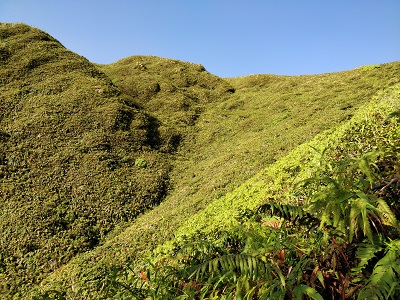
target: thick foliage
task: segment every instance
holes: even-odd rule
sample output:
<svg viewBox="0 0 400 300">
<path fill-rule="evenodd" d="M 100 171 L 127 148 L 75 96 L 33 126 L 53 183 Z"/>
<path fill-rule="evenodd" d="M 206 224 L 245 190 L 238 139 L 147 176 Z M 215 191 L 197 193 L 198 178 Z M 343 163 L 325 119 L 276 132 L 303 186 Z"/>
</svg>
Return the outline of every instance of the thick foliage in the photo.
<svg viewBox="0 0 400 300">
<path fill-rule="evenodd" d="M 117 289 L 115 300 L 128 292 L 134 300 L 140 295 L 151 296 L 155 299 L 175 299 L 178 295 L 180 299 L 302 299 L 305 294 L 311 299 L 396 299 L 400 296 L 400 250 L 399 246 L 400 230 L 393 212 L 387 205 L 385 197 L 376 202 L 376 193 L 372 190 L 365 191 L 365 183 L 370 187 L 379 179 L 394 175 L 374 170 L 373 163 L 360 165 L 358 159 L 350 163 L 344 161 L 334 166 L 320 168 L 317 173 L 324 172 L 331 178 L 341 176 L 344 170 L 352 184 L 348 185 L 342 182 L 335 186 L 323 185 L 319 189 L 304 187 L 310 195 L 301 206 L 267 203 L 244 225 L 231 232 L 226 232 L 218 242 L 203 243 L 193 242 L 179 250 L 174 257 L 160 263 L 139 280 L 131 270 L 125 274 L 125 283 L 118 283 L 121 278 L 115 277 L 113 287 Z M 321 214 L 321 205 L 326 205 L 326 211 L 333 212 L 338 205 L 339 218 L 334 214 Z M 270 216 L 278 216 L 279 226 L 271 222 Z M 369 202 L 369 212 L 364 204 L 358 205 L 359 200 Z M 354 225 L 344 224 L 349 217 L 353 217 Z M 386 160 L 388 153 L 382 152 L 379 161 Z M 372 157 L 369 153 L 360 160 Z M 392 167 L 396 169 L 400 166 L 396 164 Z M 340 196 L 344 193 L 348 193 L 346 197 Z M 392 238 L 387 235 L 390 230 Z M 328 207 L 335 204 L 332 210 Z M 359 241 L 353 240 L 356 235 Z M 336 193 L 332 194 L 334 188 Z"/>
<path fill-rule="evenodd" d="M 106 277 L 109 270 L 125 261 L 132 261 L 135 271 L 144 267 L 142 261 L 148 252 L 172 237 L 174 231 L 177 237 L 160 248 L 168 250 L 172 245 L 186 243 L 185 237 L 198 239 L 197 232 L 205 231 L 205 236 L 213 236 L 213 232 L 238 224 L 237 212 L 247 208 L 254 211 L 266 198 L 288 203 L 293 200 L 291 189 L 293 182 L 310 177 L 309 169 L 303 167 L 308 160 L 317 160 L 318 154 L 306 143 L 285 157 L 268 166 L 273 161 L 297 145 L 311 138 L 322 129 L 342 121 L 345 125 L 332 135 L 325 133 L 318 136 L 310 145 L 315 148 L 339 148 L 336 158 L 340 159 L 340 151 L 347 154 L 347 148 L 354 156 L 359 152 L 353 147 L 362 145 L 367 152 L 376 142 L 373 138 L 382 136 L 382 113 L 386 117 L 393 109 L 397 93 L 381 94 L 373 105 L 365 105 L 371 101 L 370 95 L 382 88 L 398 81 L 398 63 L 379 66 L 371 71 L 355 70 L 342 73 L 299 77 L 255 76 L 254 88 L 235 87 L 235 93 L 221 102 L 210 103 L 193 126 L 185 127 L 187 131 L 175 158 L 171 178 L 174 183 L 174 188 L 161 205 L 141 216 L 130 227 L 101 246 L 83 256 L 79 256 L 65 267 L 44 280 L 41 284 L 47 288 L 71 291 L 70 286 L 74 286 L 75 292 L 68 292 L 69 297 L 84 293 L 98 299 L 103 295 L 103 284 L 100 279 Z M 285 121 L 269 123 L 268 119 L 275 120 L 281 112 L 272 108 L 279 104 L 296 109 Z M 299 95 L 293 94 L 286 98 L 279 87 L 294 80 L 298 85 L 289 85 L 286 90 L 291 86 Z M 232 188 L 267 165 L 267 168 L 232 191 Z M 349 101 L 354 104 L 353 108 L 341 109 L 343 101 Z M 276 78 L 258 89 L 257 84 L 271 77 Z M 308 118 L 303 117 L 315 109 L 319 111 Z M 368 122 L 376 112 L 380 119 Z M 240 80 L 247 81 L 246 77 L 229 82 L 239 84 Z M 338 91 L 335 86 L 341 87 L 340 98 L 336 97 Z M 345 123 L 353 112 L 356 117 Z M 279 224 L 279 220 L 271 219 L 272 224 Z M 323 123 L 330 119 L 332 124 Z M 324 96 L 320 102 L 316 100 Z M 356 108 L 363 107 L 360 112 Z"/>
<path fill-rule="evenodd" d="M 0 294 L 15 293 L 27 284 L 38 281 L 79 253 L 92 249 L 102 241 L 105 235 L 119 223 L 131 220 L 145 209 L 159 203 L 165 195 L 168 182 L 169 164 L 163 156 L 155 152 L 150 137 L 158 129 L 151 126 L 151 118 L 136 108 L 131 98 L 122 95 L 106 76 L 85 59 L 65 49 L 58 41 L 41 31 L 22 24 L 0 24 L 0 46 L 2 57 L 0 64 L 0 222 Z M 146 166 L 137 164 L 138 159 L 146 160 Z"/>
<path fill-rule="evenodd" d="M 200 229 L 206 224 L 214 228 L 227 226 L 230 222 L 215 222 L 214 215 L 236 213 L 239 207 L 254 209 L 260 203 L 268 175 L 260 176 L 233 198 L 225 194 L 298 145 L 309 140 L 317 133 L 349 118 L 379 90 L 398 82 L 398 62 L 333 74 L 293 77 L 260 75 L 223 80 L 210 74 L 200 65 L 153 57 L 131 57 L 107 66 L 93 65 L 85 59 L 65 49 L 58 41 L 39 30 L 20 24 L 2 24 L 0 28 L 0 128 L 1 232 L 0 285 L 7 295 L 18 293 L 44 277 L 43 285 L 68 290 L 71 298 L 98 298 L 102 296 L 102 276 L 128 259 L 134 261 L 137 267 L 146 250 L 151 250 L 171 237 L 176 229 L 187 220 Z M 389 182 L 381 181 L 381 190 L 395 201 L 397 192 Z M 200 223 L 201 217 L 191 217 L 214 200 L 216 209 L 210 207 L 204 211 L 211 217 Z M 217 204 L 225 201 L 233 203 L 221 211 Z M 269 221 L 278 226 L 282 221 L 276 216 Z M 295 291 L 313 293 L 306 287 L 300 287 Z M 390 167 L 390 160 L 381 163 L 380 168 Z M 282 174 L 299 168 L 286 166 Z M 280 193 L 269 194 L 267 198 L 281 198 Z M 138 215 L 151 205 L 154 210 Z M 178 233 L 186 232 L 187 227 L 183 226 Z M 273 177 L 283 178 L 278 171 Z M 165 202 L 154 208 L 167 195 Z M 290 186 L 288 180 L 282 191 Z"/>
<path fill-rule="evenodd" d="M 146 56 L 132 56 L 108 65 L 99 65 L 98 67 L 106 73 L 121 90 L 124 94 L 132 96 L 142 107 L 162 121 L 162 125 L 178 130 L 182 127 L 193 125 L 204 110 L 207 103 L 213 103 L 220 102 L 222 98 L 229 96 L 235 91 L 227 82 L 207 72 L 202 65 L 182 62 L 177 60 Z"/>
<path fill-rule="evenodd" d="M 397 179 L 399 175 L 399 120 L 391 114 L 387 120 L 373 110 L 369 115 L 349 124 L 345 133 L 341 133 L 341 139 L 330 138 L 330 147 L 323 151 L 312 150 L 316 155 L 303 166 L 309 178 L 287 187 L 292 203 L 282 204 L 283 198 L 275 202 L 271 199 L 256 211 L 243 211 L 240 217 L 240 226 L 227 231 L 218 230 L 202 234 L 198 232 L 184 238 L 173 247 L 173 255 L 168 255 L 147 271 L 147 276 L 138 278 L 133 270 L 127 272 L 132 280 L 115 277 L 109 291 L 117 300 L 129 293 L 132 300 L 137 298 L 136 289 L 145 295 L 158 299 L 300 299 L 306 297 L 313 299 L 396 299 L 400 297 L 399 243 L 400 233 L 397 213 L 399 209 Z M 398 87 L 379 99 L 387 97 L 398 104 Z M 197 242 L 202 239 L 210 241 Z"/>
</svg>

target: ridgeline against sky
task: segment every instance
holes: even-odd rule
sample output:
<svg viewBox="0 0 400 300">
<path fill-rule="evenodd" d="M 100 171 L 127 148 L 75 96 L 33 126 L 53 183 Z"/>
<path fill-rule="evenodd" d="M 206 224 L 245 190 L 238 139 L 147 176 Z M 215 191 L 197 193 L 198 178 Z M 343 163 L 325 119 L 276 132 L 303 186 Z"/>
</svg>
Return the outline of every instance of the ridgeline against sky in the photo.
<svg viewBox="0 0 400 300">
<path fill-rule="evenodd" d="M 253 0 L 249 1 L 231 0 L 213 0 L 193 1 L 177 0 L 167 1 L 155 0 L 143 1 L 139 0 L 110 2 L 93 0 L 81 1 L 77 0 L 59 1 L 1 0 L 0 5 L 0 22 L 22 22 L 41 29 L 58 38 L 63 45 L 93 62 L 107 64 L 132 55 L 152 55 L 203 64 L 208 71 L 223 78 L 253 74 L 268 74 L 291 75 L 314 74 L 347 70 L 364 65 L 383 63 L 400 60 L 400 2 L 396 0 L 315 1 L 311 0 L 291 1 Z"/>
<path fill-rule="evenodd" d="M 262 172 L 266 168 L 275 168 L 295 179 L 303 161 L 281 168 L 274 163 L 285 161 L 285 157 L 323 132 L 330 133 L 340 125 L 345 124 L 371 103 L 376 95 L 380 96 L 378 103 L 397 105 L 400 62 L 370 65 L 338 73 L 298 76 L 256 75 L 224 79 L 212 74 L 201 64 L 151 56 L 130 56 L 109 64 L 95 64 L 64 47 L 56 38 L 41 30 L 22 24 L 0 23 L 0 292 L 0 296 L 27 299 L 46 288 L 67 291 L 72 295 L 80 289 L 96 300 L 106 292 L 101 287 L 113 271 L 130 261 L 138 268 L 148 253 L 172 239 L 177 233 L 190 234 L 197 240 L 196 229 L 230 227 L 218 219 L 222 216 L 231 222 L 242 208 L 252 209 L 265 198 L 265 185 L 271 179 Z M 345 141 L 352 147 L 371 148 L 380 143 L 387 143 L 397 148 L 398 138 L 396 131 L 385 131 L 386 126 L 398 120 L 379 116 L 376 132 L 390 135 L 384 138 L 360 127 L 356 140 Z M 276 186 L 280 190 L 274 197 L 285 197 L 289 180 Z M 339 157 L 345 151 L 339 144 Z"/>
</svg>

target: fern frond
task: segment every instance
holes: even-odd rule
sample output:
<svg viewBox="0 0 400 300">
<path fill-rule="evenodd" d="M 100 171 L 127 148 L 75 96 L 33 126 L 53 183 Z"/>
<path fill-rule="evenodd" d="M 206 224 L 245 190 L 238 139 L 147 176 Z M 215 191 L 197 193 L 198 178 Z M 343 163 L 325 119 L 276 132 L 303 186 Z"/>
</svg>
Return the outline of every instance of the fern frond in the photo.
<svg viewBox="0 0 400 300">
<path fill-rule="evenodd" d="M 370 242 L 373 243 L 373 239 L 372 232 L 370 224 L 370 215 L 377 215 L 379 214 L 378 210 L 371 202 L 370 198 L 363 192 L 360 191 L 355 194 L 359 197 L 350 202 L 351 208 L 349 218 L 350 216 L 349 233 L 349 239 L 351 243 L 354 235 L 361 231 L 363 232 L 364 236 L 367 236 Z"/>
<path fill-rule="evenodd" d="M 371 160 L 375 160 L 377 155 L 375 152 L 370 152 L 361 157 L 358 162 L 358 166 L 360 171 L 365 175 L 368 182 L 371 187 L 375 179 L 375 177 L 370 167 L 371 163 Z"/>
<path fill-rule="evenodd" d="M 387 246 L 385 256 L 378 261 L 375 266 L 372 273 L 365 286 L 360 292 L 358 296 L 358 300 L 367 299 L 399 299 L 400 295 L 400 240 L 396 240 L 390 242 Z"/>
<path fill-rule="evenodd" d="M 211 276 L 228 274 L 237 274 L 241 277 L 243 275 L 253 279 L 257 278 L 261 274 L 265 274 L 266 270 L 266 264 L 260 259 L 256 257 L 248 255 L 242 254 L 230 254 L 228 255 L 224 255 L 205 262 L 198 267 L 192 274 L 190 277 L 193 277 L 197 280 L 201 279 L 207 276 Z"/>
<path fill-rule="evenodd" d="M 356 257 L 361 261 L 358 264 L 358 266 L 352 269 L 353 274 L 357 275 L 361 273 L 371 260 L 375 257 L 376 253 L 382 250 L 382 248 L 380 245 L 369 243 L 362 243 L 364 244 L 359 244 L 359 246 L 356 253 Z"/>
<path fill-rule="evenodd" d="M 395 215 L 387 203 L 387 202 L 380 198 L 379 197 L 376 201 L 377 205 L 377 209 L 378 211 L 383 224 L 386 225 L 391 226 L 395 228 L 399 231 L 400 231 L 400 229 L 398 221 Z"/>
<path fill-rule="evenodd" d="M 294 223 L 295 221 L 304 217 L 308 214 L 304 209 L 302 206 L 286 204 L 276 203 L 266 203 L 258 208 L 258 213 L 268 213 L 271 215 L 277 216 L 286 220 L 287 221 Z"/>
</svg>

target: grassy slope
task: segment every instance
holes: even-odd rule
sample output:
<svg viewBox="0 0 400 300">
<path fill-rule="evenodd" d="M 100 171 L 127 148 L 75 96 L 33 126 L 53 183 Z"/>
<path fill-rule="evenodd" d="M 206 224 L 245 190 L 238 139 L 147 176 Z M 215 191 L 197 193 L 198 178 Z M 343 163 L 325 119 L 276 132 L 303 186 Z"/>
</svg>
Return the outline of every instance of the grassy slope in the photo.
<svg viewBox="0 0 400 300">
<path fill-rule="evenodd" d="M 54 270 L 42 283 L 53 287 L 93 289 L 97 291 L 108 268 L 122 264 L 128 259 L 140 260 L 145 252 L 154 248 L 173 237 L 175 230 L 214 200 L 221 199 L 227 193 L 298 145 L 309 140 L 316 134 L 347 119 L 376 92 L 399 81 L 399 62 L 340 73 L 293 77 L 258 75 L 223 80 L 206 72 L 202 66 L 154 57 L 131 57 L 107 66 L 95 66 L 83 58 L 67 50 L 54 39 L 41 31 L 27 26 L 2 24 L 0 28 L 0 131 L 1 229 L 2 233 L 0 275 L 2 292 L 12 292 L 41 279 Z M 169 187 L 167 198 L 152 210 L 138 216 L 139 212 L 163 199 Z M 134 162 L 147 161 L 147 169 Z"/>
<path fill-rule="evenodd" d="M 67 50 L 56 40 L 40 30 L 21 24 L 1 24 L 0 26 L 0 177 L 1 195 L 0 230 L 0 294 L 18 293 L 67 262 L 76 255 L 91 249 L 104 242 L 107 234 L 113 229 L 131 221 L 146 209 L 162 201 L 169 187 L 169 174 L 171 167 L 171 156 L 179 144 L 181 132 L 187 126 L 192 126 L 196 116 L 182 103 L 182 113 L 176 123 L 170 124 L 141 109 L 140 97 L 123 94 L 104 73 L 84 58 Z M 222 80 L 208 73 L 200 66 L 173 61 L 178 70 L 184 68 L 202 79 L 199 83 L 193 82 L 182 101 L 196 100 L 206 101 L 229 94 L 229 85 Z M 180 88 L 177 78 L 171 79 L 179 89 L 174 94 L 168 85 L 165 93 L 177 96 L 181 94 L 184 87 Z M 176 112 L 176 106 L 164 107 Z M 161 86 L 160 94 L 164 93 L 165 86 Z M 192 112 L 198 114 L 198 106 Z"/>
<path fill-rule="evenodd" d="M 165 155 L 156 151 L 152 136 L 157 133 L 157 128 L 152 125 L 151 118 L 137 108 L 130 97 L 122 94 L 105 75 L 84 58 L 67 50 L 57 41 L 46 33 L 22 24 L 0 24 L 0 188 L 0 294 L 14 292 L 41 279 L 77 254 L 92 249 L 102 241 L 105 235 L 119 223 L 131 220 L 148 207 L 160 202 L 166 193 L 168 174 L 170 167 Z M 147 168 L 141 167 L 134 163 L 138 159 L 146 160 Z"/>
<path fill-rule="evenodd" d="M 123 93 L 134 98 L 137 104 L 159 121 L 160 138 L 169 142 L 167 150 L 161 146 L 160 151 L 175 151 L 181 143 L 187 136 L 187 132 L 194 126 L 205 109 L 207 104 L 219 102 L 228 97 L 234 90 L 226 81 L 207 72 L 202 65 L 187 63 L 175 60 L 148 56 L 132 56 L 109 65 L 96 65 L 107 74 Z"/>
<path fill-rule="evenodd" d="M 233 228 L 239 224 L 238 215 L 247 209 L 253 210 L 262 204 L 271 201 L 286 202 L 299 201 L 293 195 L 297 194 L 295 190 L 297 183 L 310 177 L 318 166 L 323 151 L 326 159 L 357 157 L 369 151 L 376 151 L 389 146 L 398 150 L 400 134 L 397 119 L 389 120 L 391 114 L 398 115 L 400 107 L 400 84 L 397 84 L 380 92 L 372 98 L 371 102 L 360 108 L 350 120 L 344 122 L 336 127 L 315 136 L 312 140 L 297 147 L 292 151 L 274 163 L 268 166 L 234 190 L 219 199 L 214 201 L 175 231 L 175 239 L 164 244 L 164 248 L 169 248 L 177 243 L 182 243 L 186 238 L 198 235 L 207 236 L 212 236 L 212 233 L 223 228 Z"/>
<path fill-rule="evenodd" d="M 175 183 L 174 189 L 170 196 L 182 199 L 193 198 L 191 205 L 201 202 L 206 203 L 213 199 L 221 196 L 291 149 L 306 141 L 319 132 L 349 118 L 355 111 L 370 99 L 377 91 L 398 81 L 398 63 L 379 66 L 374 69 L 361 69 L 338 73 L 309 76 L 298 76 L 294 77 L 267 75 L 257 75 L 239 78 L 225 79 L 236 91 L 229 97 L 220 97 L 210 102 L 203 102 L 195 126 L 187 127 L 179 150 L 175 158 L 173 174 L 170 179 Z M 145 59 L 152 62 L 140 77 L 135 68 L 139 61 L 146 65 L 143 57 L 133 57 L 123 73 L 120 70 L 119 63 L 113 64 L 102 70 L 116 81 L 123 92 L 130 93 L 130 85 L 136 85 L 142 81 L 148 82 L 149 75 L 158 74 L 152 77 L 160 86 L 166 85 L 167 77 L 170 84 L 178 85 L 179 81 L 172 77 L 170 69 L 165 67 L 164 60 L 148 58 Z M 159 93 L 154 97 L 148 97 L 149 100 L 141 102 L 145 109 L 153 111 L 159 120 L 168 120 L 177 116 L 161 108 L 155 111 L 153 107 L 161 107 L 176 97 L 175 93 Z M 184 69 L 181 77 L 194 77 Z M 118 81 L 123 76 L 124 80 Z"/>
<path fill-rule="evenodd" d="M 174 158 L 174 168 L 171 174 L 171 180 L 174 184 L 174 188 L 161 205 L 141 216 L 128 228 L 91 252 L 77 257 L 68 265 L 60 269 L 42 283 L 49 287 L 56 287 L 74 285 L 76 291 L 80 288 L 98 290 L 98 279 L 110 266 L 122 264 L 128 259 L 135 261 L 141 259 L 145 253 L 173 236 L 175 231 L 185 222 L 192 224 L 191 217 L 206 206 L 235 188 L 269 164 L 272 163 L 297 146 L 309 140 L 322 130 L 335 126 L 348 119 L 361 107 L 370 101 L 373 94 L 382 89 L 399 81 L 399 62 L 375 67 L 367 67 L 345 72 L 319 75 L 290 77 L 269 75 L 256 75 L 238 78 L 226 79 L 236 90 L 231 96 L 208 102 L 202 102 L 200 113 L 195 119 L 194 125 L 179 129 L 182 142 Z M 150 78 L 156 78 L 151 86 L 164 86 L 169 78 L 161 64 L 169 61 L 155 58 L 132 57 L 123 69 L 118 62 L 114 65 L 100 66 L 124 92 L 130 93 L 130 84 L 144 84 L 136 77 L 141 76 L 145 83 Z M 140 105 L 170 126 L 177 124 L 170 112 L 164 110 L 162 102 L 171 95 L 158 92 L 148 94 L 134 88 L 133 96 L 139 98 Z M 257 184 L 251 184 L 250 190 L 257 191 Z M 136 66 L 144 65 L 139 73 Z M 185 228 L 178 231 L 184 234 Z M 162 109 L 157 109 L 159 103 Z M 219 211 L 222 215 L 227 212 Z M 159 61 L 155 65 L 152 61 Z"/>
<path fill-rule="evenodd" d="M 248 209 L 253 212 L 262 204 L 271 202 L 286 203 L 293 205 L 303 204 L 311 194 L 315 196 L 314 201 L 322 200 L 325 205 L 319 208 L 324 212 L 326 203 L 323 193 L 315 193 L 316 186 L 306 187 L 301 183 L 305 179 L 315 176 L 321 176 L 320 172 L 326 162 L 331 167 L 339 161 L 346 162 L 348 175 L 351 179 L 340 187 L 347 191 L 374 190 L 389 203 L 393 211 L 399 219 L 398 209 L 399 191 L 394 179 L 398 174 L 398 155 L 400 147 L 400 129 L 399 125 L 400 99 L 400 83 L 374 96 L 372 101 L 357 111 L 351 119 L 330 130 L 316 136 L 312 141 L 303 144 L 263 170 L 230 193 L 214 201 L 175 231 L 175 238 L 156 250 L 157 254 L 167 253 L 167 257 L 157 257 L 154 261 L 158 267 L 153 268 L 149 285 L 144 287 L 145 295 L 153 293 L 167 295 L 162 299 L 172 299 L 171 295 L 181 295 L 180 285 L 174 285 L 176 281 L 196 280 L 196 289 L 199 285 L 202 291 L 217 291 L 219 298 L 226 294 L 230 300 L 237 289 L 236 279 L 241 273 L 234 270 L 235 278 L 230 281 L 224 265 L 216 274 L 208 270 L 209 264 L 201 265 L 201 262 L 217 257 L 217 261 L 227 253 L 241 253 L 245 255 L 260 255 L 264 257 L 272 255 L 271 264 L 277 265 L 276 249 L 285 249 L 287 270 L 279 263 L 277 270 L 289 273 L 280 278 L 275 274 L 278 287 L 282 279 L 283 290 L 289 295 L 294 281 L 301 280 L 302 275 L 313 270 L 313 266 L 302 267 L 297 278 L 289 275 L 297 272 L 298 263 L 294 262 L 289 249 L 294 250 L 296 259 L 301 261 L 304 257 L 298 255 L 298 249 L 308 249 L 303 252 L 310 254 L 311 243 L 319 243 L 321 237 L 300 242 L 295 229 L 287 240 L 288 228 L 283 228 L 274 238 L 274 230 L 268 232 L 268 220 L 263 213 L 258 212 L 258 217 L 246 224 L 247 217 L 243 220 L 240 216 L 249 216 Z M 357 280 L 366 300 L 380 294 L 376 290 L 383 290 L 384 282 L 399 279 L 390 277 L 390 267 L 388 265 L 381 274 L 374 277 L 365 270 L 361 273 L 366 277 Z M 379 170 L 374 164 L 373 172 L 382 172 L 380 177 L 371 176 L 376 183 L 366 181 L 364 174 L 356 173 L 355 163 L 360 169 L 365 167 L 366 160 L 358 160 L 369 151 L 382 151 L 380 155 L 386 155 L 387 161 L 380 156 L 380 164 L 372 160 L 370 163 L 380 165 Z M 193 270 L 191 263 L 200 266 L 208 266 L 204 272 L 205 278 L 191 279 L 180 269 L 173 281 L 162 277 L 162 268 L 177 264 L 191 274 Z M 326 245 L 330 250 L 324 253 L 326 246 L 311 254 L 311 260 L 315 259 L 324 261 L 319 269 L 336 268 L 336 257 L 331 256 L 334 263 L 323 265 L 338 245 L 332 236 L 332 241 Z M 327 274 L 324 288 L 318 287 L 324 297 L 336 293 L 329 288 L 334 285 Z M 142 280 L 136 272 L 131 279 L 121 279 L 131 287 L 140 287 Z M 383 238 L 398 244 L 398 230 L 393 232 L 383 231 Z M 332 207 L 338 207 L 332 204 L 342 195 L 336 191 L 330 195 L 332 203 L 327 212 L 333 217 Z M 272 289 L 270 279 L 261 275 L 256 279 L 264 286 Z M 259 221 L 263 223 L 261 236 L 253 235 Z M 345 248 L 341 253 L 346 261 L 351 257 L 351 251 Z M 241 237 L 247 237 L 246 244 L 237 242 L 238 230 Z M 335 228 L 331 234 L 338 238 L 339 245 L 343 235 L 335 233 Z M 351 275 L 345 273 L 346 277 L 363 277 L 355 272 Z M 120 287 L 112 292 L 124 294 L 124 289 Z M 386 194 L 380 193 L 382 186 L 389 189 Z M 349 222 L 356 222 L 357 218 L 350 215 Z M 354 245 L 362 240 L 362 231 L 357 242 L 353 240 Z M 312 230 L 306 230 L 308 239 Z M 343 275 L 342 267 L 338 267 L 339 273 Z M 170 270 L 163 269 L 169 274 L 175 274 Z M 321 212 L 317 212 L 316 216 L 321 218 Z M 366 244 L 358 244 L 359 249 Z M 208 280 L 214 276 L 215 282 Z M 319 285 L 312 282 L 311 287 Z M 373 196 L 369 194 L 370 199 L 372 203 Z M 272 219 L 274 225 L 278 219 Z M 223 273 L 225 280 L 220 280 Z M 154 287 L 161 287 L 157 292 Z M 224 234 L 221 241 L 221 230 Z M 209 240 L 212 246 L 204 241 Z M 362 256 L 358 252 L 357 259 Z M 219 286 L 216 281 L 223 282 Z M 349 296 L 355 291 L 351 289 Z M 358 260 L 353 256 L 357 265 Z M 379 279 L 383 274 L 384 280 Z M 242 231 L 249 231 L 248 235 Z M 392 260 L 399 256 L 392 256 Z M 131 280 L 138 277 L 138 281 Z M 178 291 L 171 287 L 178 287 Z M 353 201 L 352 212 L 355 205 Z M 291 273 L 293 265 L 295 270 Z M 385 167 L 381 168 L 384 161 Z M 201 239 L 204 243 L 198 243 Z"/>
</svg>

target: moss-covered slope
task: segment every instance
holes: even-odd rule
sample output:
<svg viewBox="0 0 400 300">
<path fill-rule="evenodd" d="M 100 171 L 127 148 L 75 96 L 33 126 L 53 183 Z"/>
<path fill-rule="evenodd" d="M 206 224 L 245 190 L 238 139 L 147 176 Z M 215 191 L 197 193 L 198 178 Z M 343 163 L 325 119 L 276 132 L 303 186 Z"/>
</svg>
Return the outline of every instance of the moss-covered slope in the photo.
<svg viewBox="0 0 400 300">
<path fill-rule="evenodd" d="M 118 223 L 131 220 L 146 208 L 160 202 L 166 194 L 169 165 L 165 158 L 154 151 L 152 137 L 158 132 L 150 117 L 136 108 L 131 98 L 121 93 L 104 74 L 84 58 L 65 49 L 58 41 L 41 31 L 22 24 L 0 24 L 0 143 L 0 291 L 17 289 L 24 285 L 38 280 L 68 261 L 76 254 L 91 249 L 100 243 L 105 235 Z"/>
<path fill-rule="evenodd" d="M 217 204 L 221 200 L 230 198 L 224 195 L 299 145 L 310 140 L 317 134 L 328 128 L 333 128 L 347 120 L 361 108 L 371 101 L 372 96 L 380 90 L 399 82 L 400 63 L 391 63 L 372 67 L 364 67 L 345 72 L 307 76 L 294 76 L 257 75 L 228 79 L 224 79 L 234 88 L 235 92 L 207 102 L 202 102 L 203 110 L 192 126 L 179 126 L 183 138 L 174 156 L 173 169 L 169 176 L 174 185 L 163 203 L 142 215 L 120 234 L 112 236 L 105 244 L 84 255 L 75 257 L 73 261 L 50 276 L 42 283 L 45 287 L 64 290 L 72 284 L 77 291 L 83 291 L 95 298 L 102 294 L 99 289 L 110 268 L 122 266 L 128 260 L 133 261 L 133 266 L 139 267 L 140 262 L 147 252 L 168 239 L 172 238 L 179 227 L 186 222 L 187 226 L 181 227 L 180 235 L 193 223 L 192 216 L 216 200 L 216 206 L 210 205 L 206 214 L 215 207 L 218 216 L 232 213 L 223 211 Z M 122 90 L 124 85 L 117 72 L 112 70 L 116 66 L 103 66 L 102 68 Z M 143 77 L 148 72 L 164 74 L 160 66 L 149 63 L 150 67 L 140 71 Z M 152 113 L 160 119 L 171 120 L 174 114 L 155 109 Z M 136 73 L 135 65 L 144 58 L 136 57 L 126 69 Z M 148 101 L 162 100 L 160 92 L 148 96 Z M 165 75 L 153 80 L 160 82 L 170 80 Z M 152 57 L 145 60 L 158 61 L 162 64 L 164 60 Z M 127 70 L 123 81 L 128 83 L 130 74 Z M 143 107 L 147 106 L 145 99 L 138 96 Z M 166 93 L 165 97 L 172 101 L 174 95 Z M 192 230 L 202 226 L 197 223 Z M 208 224 L 206 217 L 203 221 Z"/>
<path fill-rule="evenodd" d="M 364 67 L 345 72 L 308 76 L 293 76 L 255 75 L 237 78 L 223 79 L 210 74 L 200 65 L 155 57 L 133 56 L 109 65 L 96 65 L 64 48 L 58 41 L 40 30 L 21 24 L 0 24 L 0 295 L 6 299 L 12 296 L 25 298 L 36 282 L 48 287 L 71 291 L 70 297 L 96 298 L 101 296 L 101 287 L 111 267 L 119 267 L 129 260 L 139 264 L 144 254 L 173 237 L 176 229 L 209 204 L 217 200 L 299 145 L 310 140 L 317 134 L 347 120 L 378 91 L 399 82 L 400 63 Z"/>
<path fill-rule="evenodd" d="M 188 129 L 194 125 L 205 110 L 207 104 L 220 102 L 231 95 L 235 90 L 225 81 L 207 72 L 202 65 L 183 62 L 175 60 L 150 56 L 132 56 L 108 65 L 97 65 L 100 69 L 104 71 L 121 90 L 125 94 L 135 99 L 136 103 L 159 121 L 159 137 L 163 142 L 160 151 L 176 151 L 183 140 L 188 137 Z"/>
<path fill-rule="evenodd" d="M 21 24 L 0 23 L 0 167 L 1 206 L 0 219 L 0 290 L 4 295 L 13 294 L 40 280 L 78 254 L 94 248 L 105 241 L 106 235 L 117 226 L 129 223 L 145 210 L 161 203 L 170 188 L 169 177 L 173 156 L 180 144 L 187 127 L 193 126 L 205 103 L 212 102 L 231 93 L 231 87 L 223 80 L 206 72 L 202 66 L 171 60 L 152 57 L 128 58 L 109 66 L 124 78 L 124 72 L 130 72 L 126 78 L 127 84 L 117 87 L 115 77 L 108 78 L 99 68 L 108 68 L 92 64 L 86 59 L 66 49 L 56 40 L 43 31 Z M 149 71 L 143 77 L 142 70 Z M 159 75 L 157 69 L 165 72 Z M 156 86 L 154 92 L 150 86 Z M 140 68 L 129 68 L 133 65 Z"/>
</svg>

